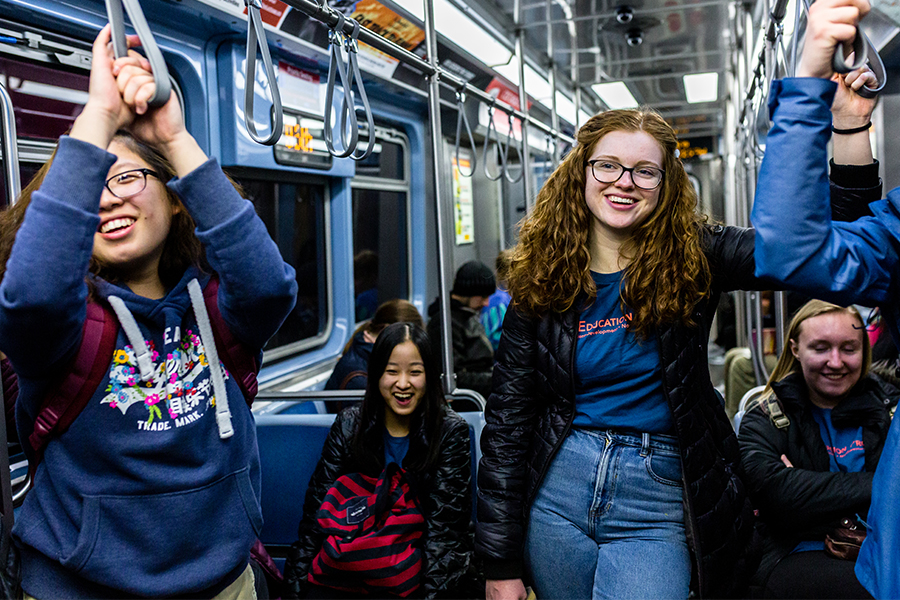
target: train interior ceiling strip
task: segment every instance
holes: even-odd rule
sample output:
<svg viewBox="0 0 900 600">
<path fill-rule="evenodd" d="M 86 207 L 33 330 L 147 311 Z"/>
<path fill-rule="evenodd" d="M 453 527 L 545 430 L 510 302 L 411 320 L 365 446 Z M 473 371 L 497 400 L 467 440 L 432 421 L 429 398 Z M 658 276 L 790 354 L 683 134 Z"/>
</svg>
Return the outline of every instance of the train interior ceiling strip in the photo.
<svg viewBox="0 0 900 600">
<path fill-rule="evenodd" d="M 803 31 L 804 19 L 794 0 L 783 3 L 774 62 L 763 64 L 773 2 L 633 0 L 432 0 L 333 0 L 313 17 L 310 0 L 262 0 L 259 12 L 283 107 L 283 123 L 273 145 L 257 144 L 248 132 L 248 121 L 265 137 L 274 123 L 273 90 L 262 62 L 257 62 L 251 105 L 245 104 L 248 18 L 244 2 L 237 0 L 144 0 L 142 7 L 183 106 L 190 131 L 244 188 L 286 259 L 296 269 L 300 290 L 297 307 L 267 347 L 260 382 L 272 400 L 315 399 L 355 328 L 385 299 L 409 298 L 424 316 L 459 265 L 474 258 L 491 265 L 497 253 L 515 243 L 516 223 L 524 216 L 544 180 L 572 145 L 577 127 L 594 113 L 611 108 L 646 105 L 660 112 L 679 132 L 680 154 L 698 191 L 702 210 L 718 221 L 747 226 L 753 186 L 765 137 L 765 96 L 770 74 L 790 72 L 791 44 Z M 0 80 L 13 100 L 20 179 L 25 183 L 48 157 L 86 100 L 91 41 L 107 18 L 103 1 L 0 0 Z M 339 122 L 346 86 L 335 86 L 333 108 L 326 105 L 330 20 L 338 13 L 362 26 L 357 60 L 373 123 L 367 125 L 358 84 L 353 84 L 359 122 L 358 148 L 372 147 L 360 160 L 335 157 L 328 148 L 326 121 Z M 887 190 L 900 184 L 896 147 L 900 123 L 883 116 L 897 110 L 900 9 L 877 2 L 862 26 L 885 65 L 887 82 L 875 115 L 875 150 Z M 434 10 L 437 62 L 428 57 L 428 10 Z M 431 105 L 429 87 L 434 82 L 439 92 Z M 749 331 L 739 318 L 740 337 Z"/>
</svg>

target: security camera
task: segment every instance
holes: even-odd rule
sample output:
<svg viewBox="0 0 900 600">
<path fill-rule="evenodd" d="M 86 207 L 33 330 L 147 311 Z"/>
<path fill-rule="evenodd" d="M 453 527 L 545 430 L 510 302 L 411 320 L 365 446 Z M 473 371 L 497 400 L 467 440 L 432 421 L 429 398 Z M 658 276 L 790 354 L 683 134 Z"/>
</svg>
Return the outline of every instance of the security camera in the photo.
<svg viewBox="0 0 900 600">
<path fill-rule="evenodd" d="M 628 46 L 634 47 L 639 46 L 643 41 L 643 33 L 641 29 L 635 28 L 629 30 L 626 34 L 626 38 Z"/>
<path fill-rule="evenodd" d="M 633 9 L 629 6 L 619 6 L 616 10 L 616 19 L 619 24 L 627 24 L 633 21 L 634 15 Z"/>
</svg>

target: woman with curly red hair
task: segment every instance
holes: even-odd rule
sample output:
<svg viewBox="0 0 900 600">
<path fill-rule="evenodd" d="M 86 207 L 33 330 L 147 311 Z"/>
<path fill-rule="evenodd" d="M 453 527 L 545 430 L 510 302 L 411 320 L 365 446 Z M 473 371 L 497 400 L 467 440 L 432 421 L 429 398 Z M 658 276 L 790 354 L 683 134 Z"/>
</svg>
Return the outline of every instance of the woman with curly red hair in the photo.
<svg viewBox="0 0 900 600">
<path fill-rule="evenodd" d="M 541 189 L 533 212 L 524 220 L 512 260 L 508 286 L 513 302 L 505 320 L 482 437 L 483 455 L 480 468 L 477 548 L 485 562 L 488 598 L 525 598 L 523 578 L 529 578 L 539 598 L 686 598 L 691 588 L 703 596 L 729 596 L 741 583 L 738 560 L 750 537 L 752 514 L 740 476 L 740 459 L 736 439 L 707 371 L 706 347 L 712 318 L 721 292 L 761 287 L 754 275 L 753 230 L 707 225 L 697 210 L 697 196 L 678 157 L 675 131 L 656 113 L 644 110 L 615 110 L 592 117 L 578 132 L 577 145 Z"/>
</svg>

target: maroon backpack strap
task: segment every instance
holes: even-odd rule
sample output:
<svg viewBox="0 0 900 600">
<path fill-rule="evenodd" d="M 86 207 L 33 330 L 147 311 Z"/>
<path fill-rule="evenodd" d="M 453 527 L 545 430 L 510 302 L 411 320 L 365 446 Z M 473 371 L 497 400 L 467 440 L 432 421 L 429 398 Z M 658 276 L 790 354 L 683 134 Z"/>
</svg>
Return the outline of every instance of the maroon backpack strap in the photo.
<svg viewBox="0 0 900 600">
<path fill-rule="evenodd" d="M 37 458 L 34 462 L 38 462 L 43 450 L 51 439 L 66 431 L 85 407 L 100 385 L 109 367 L 115 348 L 119 324 L 112 310 L 104 304 L 92 301 L 87 303 L 87 316 L 84 324 L 81 343 L 71 365 L 57 386 L 49 391 L 35 420 L 34 429 L 29 438 L 29 442 Z"/>
<path fill-rule="evenodd" d="M 232 334 L 224 320 L 218 307 L 217 295 L 219 286 L 218 278 L 212 277 L 204 289 L 203 294 L 220 360 L 239 386 L 248 404 L 251 405 L 258 391 L 258 383 L 257 376 L 259 369 L 258 356 L 252 352 Z"/>
</svg>

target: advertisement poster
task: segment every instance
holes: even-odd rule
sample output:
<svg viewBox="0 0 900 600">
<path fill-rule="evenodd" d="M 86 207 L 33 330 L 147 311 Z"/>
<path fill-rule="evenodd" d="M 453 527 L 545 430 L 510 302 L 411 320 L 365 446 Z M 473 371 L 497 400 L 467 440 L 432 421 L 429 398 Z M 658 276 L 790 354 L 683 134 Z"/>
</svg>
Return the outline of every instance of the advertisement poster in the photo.
<svg viewBox="0 0 900 600">
<path fill-rule="evenodd" d="M 471 171 L 471 164 L 469 160 L 461 158 L 458 165 L 455 157 L 451 157 L 452 171 L 456 244 L 460 245 L 474 243 L 474 212 L 472 182 L 472 178 L 461 176 L 460 167 L 467 173 Z"/>
</svg>

